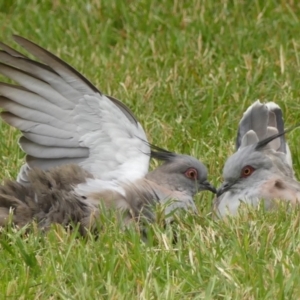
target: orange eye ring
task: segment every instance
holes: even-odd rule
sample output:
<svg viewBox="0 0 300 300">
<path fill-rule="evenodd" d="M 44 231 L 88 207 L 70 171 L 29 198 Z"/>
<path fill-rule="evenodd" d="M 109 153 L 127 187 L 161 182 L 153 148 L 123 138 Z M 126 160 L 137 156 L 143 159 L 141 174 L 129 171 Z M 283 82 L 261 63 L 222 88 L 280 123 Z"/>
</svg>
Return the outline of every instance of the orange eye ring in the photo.
<svg viewBox="0 0 300 300">
<path fill-rule="evenodd" d="M 241 172 L 241 177 L 245 178 L 250 176 L 255 170 L 252 166 L 246 165 L 248 166 L 243 167 L 242 171 Z"/>
<path fill-rule="evenodd" d="M 186 177 L 190 179 L 195 180 L 198 178 L 198 173 L 196 169 L 194 168 L 190 168 L 184 173 Z"/>
</svg>

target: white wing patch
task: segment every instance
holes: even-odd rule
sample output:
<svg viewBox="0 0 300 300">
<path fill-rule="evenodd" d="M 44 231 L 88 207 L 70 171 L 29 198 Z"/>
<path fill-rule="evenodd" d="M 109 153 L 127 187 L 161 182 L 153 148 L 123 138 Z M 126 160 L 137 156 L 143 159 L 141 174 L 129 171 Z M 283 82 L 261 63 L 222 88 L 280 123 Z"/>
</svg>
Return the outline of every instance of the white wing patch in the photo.
<svg viewBox="0 0 300 300">
<path fill-rule="evenodd" d="M 150 157 L 149 155 L 150 151 L 145 133 L 138 122 L 138 126 L 133 125 L 122 112 L 105 96 L 101 96 L 101 101 L 95 101 L 95 97 L 87 95 L 79 101 L 74 111 L 74 119 L 78 129 L 78 133 L 81 137 L 79 142 L 80 146 L 89 148 L 89 157 L 79 164 L 98 178 L 105 180 L 133 181 L 142 177 L 148 172 L 149 162 Z"/>
<path fill-rule="evenodd" d="M 75 193 L 81 196 L 87 197 L 86 196 L 94 193 L 98 194 L 105 191 L 110 190 L 114 191 L 120 194 L 125 197 L 125 191 L 120 185 L 118 181 L 109 181 L 97 179 L 92 179 L 88 178 L 86 182 L 78 185 L 74 188 Z"/>
</svg>

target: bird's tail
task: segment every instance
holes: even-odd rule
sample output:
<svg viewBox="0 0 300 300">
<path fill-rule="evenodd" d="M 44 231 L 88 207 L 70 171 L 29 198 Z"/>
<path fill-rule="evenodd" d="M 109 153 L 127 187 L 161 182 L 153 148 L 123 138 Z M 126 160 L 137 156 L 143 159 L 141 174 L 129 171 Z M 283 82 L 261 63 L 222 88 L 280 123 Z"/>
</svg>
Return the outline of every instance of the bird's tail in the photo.
<svg viewBox="0 0 300 300">
<path fill-rule="evenodd" d="M 38 204 L 35 200 L 35 195 L 31 187 L 26 187 L 15 181 L 8 180 L 4 182 L 4 184 L 0 185 L 0 226 L 2 227 L 6 225 L 10 222 L 17 226 L 22 227 L 28 223 L 34 220 L 37 215 L 43 211 L 39 208 Z"/>
<path fill-rule="evenodd" d="M 56 223 L 66 226 L 79 223 L 79 230 L 84 233 L 90 219 L 91 213 L 91 207 L 86 204 L 80 196 L 76 195 L 73 191 L 73 186 L 79 183 L 85 182 L 86 178 L 91 175 L 76 165 L 68 165 L 66 166 L 54 168 L 49 171 L 44 171 L 37 169 L 31 170 L 29 174 L 29 184 L 25 186 L 15 181 L 6 181 L 0 188 L 0 226 L 6 225 L 10 220 L 16 225 L 21 227 L 35 220 L 40 228 L 47 229 L 51 224 Z"/>
</svg>

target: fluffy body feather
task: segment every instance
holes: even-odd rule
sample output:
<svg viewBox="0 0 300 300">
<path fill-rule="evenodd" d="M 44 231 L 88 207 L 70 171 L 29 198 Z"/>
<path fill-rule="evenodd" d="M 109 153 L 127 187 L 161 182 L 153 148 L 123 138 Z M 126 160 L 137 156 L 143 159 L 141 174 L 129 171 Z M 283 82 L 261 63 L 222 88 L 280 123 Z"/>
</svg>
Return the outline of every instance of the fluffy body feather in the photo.
<svg viewBox="0 0 300 300">
<path fill-rule="evenodd" d="M 217 196 L 214 202 L 214 209 L 219 216 L 224 216 L 227 214 L 236 214 L 241 203 L 249 204 L 256 207 L 260 201 L 264 200 L 265 206 L 268 208 L 272 207 L 275 199 L 279 199 L 289 201 L 293 203 L 300 201 L 300 184 L 295 180 L 292 165 L 292 161 L 289 149 L 284 137 L 284 123 L 282 117 L 282 112 L 279 106 L 271 101 L 265 105 L 257 101 L 248 108 L 240 122 L 236 142 L 237 152 L 232 155 L 226 162 L 223 171 L 224 182 L 218 190 Z"/>
</svg>

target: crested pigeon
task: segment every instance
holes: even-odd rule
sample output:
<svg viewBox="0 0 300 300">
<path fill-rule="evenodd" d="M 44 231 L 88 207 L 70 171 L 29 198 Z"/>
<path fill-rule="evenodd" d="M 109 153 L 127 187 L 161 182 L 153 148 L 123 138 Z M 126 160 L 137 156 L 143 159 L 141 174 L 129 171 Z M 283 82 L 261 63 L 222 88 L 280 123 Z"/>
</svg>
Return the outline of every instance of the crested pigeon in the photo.
<svg viewBox="0 0 300 300">
<path fill-rule="evenodd" d="M 45 218 L 44 214 L 53 209 L 57 211 L 69 211 L 88 207 L 87 214 L 97 210 L 100 202 L 107 205 L 141 212 L 143 206 L 154 201 L 164 203 L 171 199 L 175 200 L 166 209 L 167 213 L 179 207 L 195 209 L 193 197 L 198 191 L 207 190 L 216 193 L 215 188 L 207 181 L 207 169 L 199 160 L 187 155 L 180 155 L 149 144 L 144 130 L 131 111 L 117 99 L 103 94 L 77 71 L 51 53 L 30 41 L 19 36 L 13 36 L 16 42 L 42 62 L 37 62 L 23 55 L 5 44 L 0 43 L 0 73 L 18 83 L 19 85 L 0 83 L 0 107 L 5 110 L 1 114 L 2 119 L 12 126 L 18 128 L 22 133 L 19 143 L 26 155 L 26 164 L 22 166 L 16 182 L 12 182 L 0 189 L 4 194 L 0 196 L 0 207 L 5 206 L 3 218 L 7 215 L 10 199 L 12 208 L 18 211 L 18 207 L 29 206 L 30 216 L 40 221 Z M 63 175 L 72 164 L 78 165 L 73 171 L 80 174 L 80 180 L 71 177 L 67 190 L 62 189 L 61 199 L 56 195 L 56 202 L 45 200 L 34 180 L 37 173 L 41 181 L 50 180 L 57 187 L 62 178 L 54 174 L 62 173 L 66 182 L 68 177 Z M 155 158 L 165 162 L 152 172 L 148 173 L 150 155 Z M 16 188 L 17 194 L 9 195 L 11 184 Z M 16 214 L 14 219 L 16 223 L 22 223 Z M 22 196 L 22 189 L 27 192 Z M 31 218 L 19 217 L 23 220 Z M 67 222 L 59 219 L 61 223 Z"/>
<path fill-rule="evenodd" d="M 241 202 L 256 207 L 262 199 L 266 209 L 271 209 L 274 205 L 274 200 L 285 200 L 294 203 L 300 201 L 300 183 L 295 179 L 292 164 L 292 160 L 290 150 L 284 136 L 287 131 L 284 130 L 284 124 L 280 107 L 276 104 L 272 102 L 263 104 L 256 100 L 245 112 L 240 122 L 236 142 L 236 151 L 226 162 L 223 171 L 223 176 L 224 182 L 218 190 L 214 203 L 214 209 L 217 215 L 222 217 L 228 214 L 233 215 L 237 214 Z"/>
</svg>

